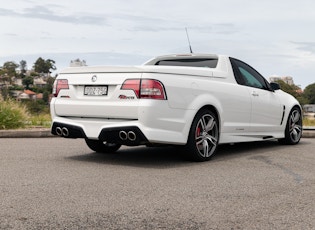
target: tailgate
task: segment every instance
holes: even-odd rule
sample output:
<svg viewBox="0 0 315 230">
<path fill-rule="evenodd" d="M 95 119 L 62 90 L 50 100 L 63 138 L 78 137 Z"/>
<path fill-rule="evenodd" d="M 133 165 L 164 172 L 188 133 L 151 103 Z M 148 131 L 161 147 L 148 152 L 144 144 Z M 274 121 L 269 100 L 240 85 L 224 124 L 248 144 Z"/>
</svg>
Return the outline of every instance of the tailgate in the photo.
<svg viewBox="0 0 315 230">
<path fill-rule="evenodd" d="M 132 119 L 138 119 L 138 106 L 139 100 L 136 96 L 133 90 L 121 90 L 122 83 L 127 79 L 141 78 L 142 73 L 138 72 L 129 73 L 127 72 L 116 73 L 118 72 L 111 72 L 107 73 L 61 73 L 57 79 L 67 79 L 68 81 L 69 89 L 62 89 L 55 99 L 54 106 L 55 111 L 58 116 L 71 117 L 103 118 Z"/>
</svg>

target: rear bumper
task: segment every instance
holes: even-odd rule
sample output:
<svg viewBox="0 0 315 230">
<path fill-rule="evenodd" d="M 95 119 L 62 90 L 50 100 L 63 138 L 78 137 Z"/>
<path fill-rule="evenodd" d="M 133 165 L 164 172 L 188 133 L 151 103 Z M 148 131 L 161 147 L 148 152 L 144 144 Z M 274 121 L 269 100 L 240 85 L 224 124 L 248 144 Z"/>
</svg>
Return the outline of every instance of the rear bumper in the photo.
<svg viewBox="0 0 315 230">
<path fill-rule="evenodd" d="M 67 138 L 83 138 L 106 141 L 112 143 L 119 143 L 125 145 L 159 144 L 166 144 L 183 145 L 187 143 L 187 137 L 189 129 L 186 132 L 185 128 L 187 124 L 183 122 L 178 122 L 171 120 L 167 123 L 172 124 L 167 126 L 164 124 L 166 120 L 145 123 L 138 120 L 128 120 L 106 119 L 69 118 L 63 117 L 53 117 L 53 121 L 51 129 L 51 134 Z M 136 139 L 134 140 L 134 135 L 136 135 Z M 163 124 L 159 126 L 159 122 Z M 125 139 L 125 135 L 127 135 L 127 139 Z"/>
<path fill-rule="evenodd" d="M 52 134 L 72 138 L 84 138 L 119 143 L 126 145 L 132 145 L 152 143 L 153 144 L 169 144 L 182 145 L 186 144 L 190 127 L 196 111 L 194 110 L 173 109 L 169 107 L 166 101 L 161 101 L 143 100 L 139 106 L 138 104 L 138 117 L 133 119 L 132 118 L 110 117 L 103 118 L 99 117 L 65 116 L 61 116 L 56 114 L 53 103 L 51 106 L 51 112 L 53 123 L 51 132 Z M 127 132 L 127 140 L 121 141 L 121 138 L 118 139 L 120 131 Z M 64 128 L 68 130 L 69 134 L 60 133 L 60 129 Z M 129 137 L 134 135 L 133 132 L 138 137 L 133 141 L 133 137 Z M 128 110 L 124 113 L 127 114 Z"/>
<path fill-rule="evenodd" d="M 103 128 L 100 133 L 98 137 L 99 140 L 110 143 L 116 143 L 124 145 L 133 146 L 137 145 L 148 144 L 149 142 L 148 140 L 139 128 L 135 126 L 124 126 L 126 127 L 107 128 Z M 84 131 L 81 127 L 58 122 L 54 122 L 51 129 L 52 134 L 67 138 L 88 138 Z"/>
</svg>

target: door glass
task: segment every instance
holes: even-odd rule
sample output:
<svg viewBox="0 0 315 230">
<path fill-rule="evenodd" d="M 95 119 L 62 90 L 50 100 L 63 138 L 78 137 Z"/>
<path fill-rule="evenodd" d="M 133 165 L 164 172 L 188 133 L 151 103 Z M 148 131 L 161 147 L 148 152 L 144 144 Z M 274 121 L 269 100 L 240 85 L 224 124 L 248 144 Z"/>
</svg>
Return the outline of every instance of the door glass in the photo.
<svg viewBox="0 0 315 230">
<path fill-rule="evenodd" d="M 245 63 L 236 59 L 232 59 L 233 62 L 237 69 L 235 75 L 237 75 L 240 79 L 240 83 L 245 85 L 248 86 L 256 88 L 264 89 L 268 90 L 269 88 L 265 79 L 254 69 Z"/>
</svg>

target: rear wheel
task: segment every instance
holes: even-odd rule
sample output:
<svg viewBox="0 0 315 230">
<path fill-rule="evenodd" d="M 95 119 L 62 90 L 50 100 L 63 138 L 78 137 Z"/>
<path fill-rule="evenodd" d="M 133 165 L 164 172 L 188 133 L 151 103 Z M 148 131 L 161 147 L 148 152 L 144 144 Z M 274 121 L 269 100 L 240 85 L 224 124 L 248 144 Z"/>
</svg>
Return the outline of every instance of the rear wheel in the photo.
<svg viewBox="0 0 315 230">
<path fill-rule="evenodd" d="M 219 125 L 218 120 L 215 114 L 211 110 L 205 109 L 198 112 L 192 124 L 189 135 L 188 141 L 186 146 L 189 155 L 192 160 L 199 161 L 205 161 L 210 160 L 211 156 L 216 152 L 218 146 L 219 134 Z"/>
<path fill-rule="evenodd" d="M 294 107 L 291 111 L 288 117 L 288 118 L 285 131 L 285 138 L 281 139 L 279 139 L 279 142 L 285 144 L 289 144 L 293 145 L 299 143 L 300 139 L 302 135 L 302 117 L 300 109 L 296 107 Z"/>
<path fill-rule="evenodd" d="M 103 153 L 113 153 L 117 151 L 121 146 L 120 144 L 113 143 L 109 143 L 98 140 L 85 139 L 86 143 L 90 149 L 96 152 Z"/>
</svg>

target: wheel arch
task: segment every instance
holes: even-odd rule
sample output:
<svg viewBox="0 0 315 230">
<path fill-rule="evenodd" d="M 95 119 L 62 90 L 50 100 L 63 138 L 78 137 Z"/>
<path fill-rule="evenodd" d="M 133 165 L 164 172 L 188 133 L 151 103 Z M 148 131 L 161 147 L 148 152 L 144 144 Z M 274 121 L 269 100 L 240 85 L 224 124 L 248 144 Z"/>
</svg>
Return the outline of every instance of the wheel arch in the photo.
<svg viewBox="0 0 315 230">
<path fill-rule="evenodd" d="M 303 111 L 300 105 L 298 104 L 294 104 L 288 111 L 286 120 L 284 128 L 284 138 L 278 139 L 278 141 L 282 144 L 294 145 L 299 143 L 301 136 L 302 138 L 303 126 L 303 115 L 302 113 Z M 299 114 L 298 120 L 295 120 L 295 117 L 292 118 L 294 120 L 291 120 L 291 114 L 293 114 L 294 111 L 297 111 Z"/>
<path fill-rule="evenodd" d="M 292 110 L 295 108 L 299 109 L 299 110 L 302 116 L 303 112 L 303 110 L 301 106 L 298 104 L 295 103 L 293 104 L 285 106 L 287 107 L 285 117 L 284 115 L 284 120 L 282 126 L 283 124 L 284 129 L 285 129 L 287 122 L 289 118 L 289 116 Z"/>
<path fill-rule="evenodd" d="M 195 161 L 206 161 L 210 160 L 212 156 L 216 151 L 218 147 L 220 136 L 220 115 L 218 111 L 215 106 L 208 104 L 203 106 L 196 112 L 191 125 L 190 128 L 187 142 L 185 146 L 187 156 L 191 159 Z M 211 128 L 208 124 L 209 119 L 213 119 L 217 121 L 211 124 Z"/>
<path fill-rule="evenodd" d="M 289 119 L 289 115 L 293 109 L 297 108 L 299 111 L 302 117 L 302 126 L 303 124 L 303 111 L 302 107 L 298 104 L 294 104 L 290 109 L 288 112 L 288 116 L 287 119 Z"/>
<path fill-rule="evenodd" d="M 219 135 L 220 137 L 221 129 L 221 122 L 222 124 L 220 113 L 216 106 L 215 106 L 211 104 L 206 104 L 202 106 L 198 109 L 196 111 L 190 123 L 189 122 L 189 127 L 187 135 L 186 144 L 188 141 L 189 132 L 195 119 L 199 112 L 205 109 L 207 109 L 213 112 L 217 119 L 218 119 Z"/>
<path fill-rule="evenodd" d="M 195 115 L 196 118 L 196 116 L 201 110 L 206 109 L 207 109 L 213 112 L 218 120 L 219 122 L 219 130 L 220 132 L 221 123 L 221 119 L 220 114 L 218 110 L 214 105 L 208 104 L 206 105 L 205 105 L 199 109 Z"/>
</svg>

